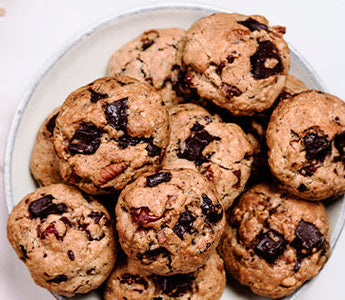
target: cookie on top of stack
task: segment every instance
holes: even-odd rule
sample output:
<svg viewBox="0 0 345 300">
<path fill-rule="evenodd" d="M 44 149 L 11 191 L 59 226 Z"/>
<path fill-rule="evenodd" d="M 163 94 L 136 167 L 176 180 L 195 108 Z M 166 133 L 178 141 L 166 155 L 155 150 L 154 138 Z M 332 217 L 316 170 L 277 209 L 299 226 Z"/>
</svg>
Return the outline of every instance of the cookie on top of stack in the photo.
<svg viewBox="0 0 345 300">
<path fill-rule="evenodd" d="M 36 283 L 54 292 L 67 296 L 89 292 L 105 282 L 104 299 L 219 299 L 225 287 L 224 267 L 231 276 L 260 295 L 273 298 L 286 296 L 320 272 L 330 255 L 328 218 L 322 200 L 344 193 L 345 105 L 339 98 L 319 91 L 308 90 L 304 83 L 289 74 L 290 61 L 289 48 L 283 38 L 285 27 L 271 26 L 263 16 L 217 13 L 197 20 L 188 30 L 173 28 L 150 29 L 116 50 L 109 61 L 108 75 L 76 90 L 46 118 L 39 131 L 31 159 L 31 171 L 40 188 L 25 197 L 13 210 L 8 220 L 8 237 L 17 254 L 27 265 Z M 98 203 L 99 195 L 105 195 L 112 210 L 110 214 Z M 115 264 L 118 248 L 121 258 Z"/>
</svg>

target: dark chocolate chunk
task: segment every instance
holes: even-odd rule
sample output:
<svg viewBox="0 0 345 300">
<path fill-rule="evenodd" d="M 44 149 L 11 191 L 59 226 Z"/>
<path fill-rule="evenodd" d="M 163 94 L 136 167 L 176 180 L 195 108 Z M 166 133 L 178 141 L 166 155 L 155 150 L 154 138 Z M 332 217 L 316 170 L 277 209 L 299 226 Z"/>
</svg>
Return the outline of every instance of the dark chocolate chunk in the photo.
<svg viewBox="0 0 345 300">
<path fill-rule="evenodd" d="M 224 92 L 227 99 L 231 99 L 231 98 L 240 96 L 243 93 L 236 87 L 228 84 L 224 84 L 222 89 L 223 89 Z"/>
<path fill-rule="evenodd" d="M 202 131 L 200 130 L 204 129 L 205 126 L 200 124 L 197 122 L 196 121 L 190 130 L 191 131 Z"/>
<path fill-rule="evenodd" d="M 345 152 L 345 131 L 340 131 L 342 132 L 337 133 L 334 138 L 334 143 L 335 147 L 338 151 L 341 156 L 344 156 Z"/>
<path fill-rule="evenodd" d="M 20 249 L 22 254 L 22 257 L 19 258 L 22 259 L 25 263 L 26 259 L 30 258 L 27 256 L 27 252 L 25 248 L 22 244 L 19 244 Z"/>
<path fill-rule="evenodd" d="M 221 75 L 222 71 L 225 66 L 225 64 L 226 63 L 222 62 L 217 66 L 216 71 L 216 73 L 219 75 Z"/>
<path fill-rule="evenodd" d="M 294 272 L 296 272 L 300 269 L 301 263 L 301 259 L 297 256 L 296 262 L 294 268 Z"/>
<path fill-rule="evenodd" d="M 177 275 L 165 276 L 153 275 L 152 277 L 155 283 L 159 285 L 163 293 L 171 297 L 177 297 L 181 296 L 188 291 L 192 291 L 192 283 L 194 279 L 193 275 L 191 274 L 175 274 Z"/>
<path fill-rule="evenodd" d="M 304 185 L 306 184 L 301 183 L 298 188 L 298 191 L 301 192 L 307 191 L 309 189 Z"/>
<path fill-rule="evenodd" d="M 100 145 L 101 129 L 92 124 L 82 124 L 75 132 L 68 146 L 68 148 L 72 155 L 77 154 L 89 155 L 95 153 Z"/>
<path fill-rule="evenodd" d="M 140 226 L 149 223 L 156 221 L 162 218 L 162 216 L 157 216 L 151 213 L 150 209 L 148 207 L 144 206 L 143 207 L 137 208 L 131 207 L 130 212 L 132 220 Z"/>
<path fill-rule="evenodd" d="M 162 149 L 158 147 L 153 144 L 152 138 L 150 139 L 149 139 L 147 147 L 145 148 L 148 153 L 148 154 L 150 157 L 159 156 L 161 153 Z"/>
<path fill-rule="evenodd" d="M 68 258 L 72 261 L 76 260 L 75 259 L 75 258 L 74 254 L 72 250 L 68 250 L 67 252 Z"/>
<path fill-rule="evenodd" d="M 145 251 L 144 253 L 137 253 L 137 255 L 136 255 L 139 260 L 156 260 L 156 257 L 160 255 L 164 256 L 162 257 L 167 257 L 171 254 L 170 253 L 165 247 L 161 247 L 154 249 Z"/>
<path fill-rule="evenodd" d="M 235 57 L 231 54 L 229 54 L 226 58 L 229 64 L 233 63 L 235 59 Z"/>
<path fill-rule="evenodd" d="M 324 135 L 317 133 L 315 128 L 309 128 L 303 139 L 304 144 L 306 153 L 306 156 L 307 160 L 311 160 L 315 159 L 319 161 L 323 162 L 326 156 L 331 153 L 331 141 L 328 140 L 328 135 Z"/>
<path fill-rule="evenodd" d="M 46 126 L 46 128 L 51 134 L 52 136 L 56 123 L 56 119 L 59 113 L 57 113 L 52 117 L 51 117 Z"/>
<path fill-rule="evenodd" d="M 87 216 L 93 219 L 96 225 L 97 224 L 98 224 L 102 217 L 106 215 L 102 212 L 97 212 L 99 211 L 95 212 L 93 211 Z"/>
<path fill-rule="evenodd" d="M 295 231 L 296 238 L 294 240 L 291 244 L 298 252 L 301 255 L 306 255 L 311 254 L 314 250 L 318 251 L 324 246 L 325 240 L 323 236 L 317 228 L 311 222 L 306 222 L 302 219 L 299 223 Z"/>
<path fill-rule="evenodd" d="M 127 109 L 127 102 L 128 98 L 123 98 L 112 103 L 104 105 L 104 110 L 107 121 L 109 125 L 118 130 L 121 130 L 126 132 L 128 120 Z"/>
<path fill-rule="evenodd" d="M 266 25 L 261 23 L 250 17 L 244 21 L 240 21 L 236 22 L 248 28 L 251 32 L 256 31 L 264 30 L 267 31 L 267 29 L 268 29 Z"/>
<path fill-rule="evenodd" d="M 88 91 L 90 92 L 91 96 L 90 100 L 92 103 L 96 103 L 97 102 L 101 99 L 107 98 L 110 97 L 106 94 L 104 94 L 94 91 L 93 89 L 89 88 Z"/>
<path fill-rule="evenodd" d="M 153 187 L 158 185 L 163 182 L 169 182 L 171 179 L 172 178 L 172 174 L 169 172 L 158 172 L 158 173 L 151 175 L 147 176 L 146 179 L 146 186 L 151 187 Z"/>
<path fill-rule="evenodd" d="M 158 147 L 153 144 L 153 138 L 136 137 L 132 137 L 127 134 L 126 134 L 119 138 L 118 144 L 120 148 L 124 149 L 128 147 L 129 146 L 134 146 L 138 144 L 148 143 L 147 147 L 145 148 L 148 153 L 149 156 L 152 157 L 156 156 L 161 155 L 162 149 Z"/>
<path fill-rule="evenodd" d="M 200 165 L 204 162 L 208 160 L 204 157 L 202 153 L 206 146 L 213 141 L 219 139 L 219 138 L 213 136 L 208 133 L 208 132 L 204 130 L 194 133 L 192 133 L 190 137 L 185 141 L 185 147 L 183 151 L 178 153 L 178 157 L 180 158 L 184 158 L 188 160 L 193 161 L 196 165 Z"/>
<path fill-rule="evenodd" d="M 146 290 L 148 286 L 148 285 L 147 281 L 143 278 L 138 275 L 134 275 L 129 273 L 125 273 L 121 275 L 120 282 L 122 284 L 126 284 L 131 285 L 136 284 L 143 285 Z"/>
<path fill-rule="evenodd" d="M 49 283 L 59 283 L 67 281 L 68 279 L 66 275 L 59 275 L 54 278 L 46 281 Z"/>
<path fill-rule="evenodd" d="M 223 208 L 221 204 L 217 201 L 216 205 L 212 203 L 212 201 L 207 195 L 203 194 L 202 196 L 203 202 L 201 206 L 202 211 L 204 215 L 206 215 L 207 220 L 211 223 L 215 223 L 221 220 L 223 216 Z"/>
<path fill-rule="evenodd" d="M 286 248 L 287 241 L 286 243 L 286 241 L 282 235 L 273 230 L 269 230 L 269 231 L 265 233 L 261 233 L 258 238 L 259 238 L 259 242 L 258 243 L 254 248 L 254 252 L 259 256 L 263 258 L 269 263 L 274 263 L 275 260 L 283 253 Z"/>
<path fill-rule="evenodd" d="M 49 215 L 52 214 L 58 214 L 60 215 L 67 211 L 67 206 L 63 203 L 56 204 L 51 200 L 56 199 L 51 195 L 46 195 L 32 202 L 31 202 L 28 208 L 32 218 L 45 218 Z"/>
<path fill-rule="evenodd" d="M 268 77 L 274 75 L 278 74 L 284 70 L 284 68 L 279 55 L 277 49 L 272 42 L 268 41 L 258 41 L 258 47 L 256 53 L 250 57 L 251 67 L 251 73 L 255 79 L 263 79 Z M 277 62 L 275 66 L 271 68 L 267 68 L 265 64 L 268 59 L 275 59 Z"/>
<path fill-rule="evenodd" d="M 193 231 L 193 223 L 196 219 L 194 215 L 190 212 L 188 210 L 184 210 L 186 211 L 180 214 L 178 222 L 175 225 L 173 229 L 174 233 L 182 240 L 185 233 L 192 233 Z"/>
</svg>

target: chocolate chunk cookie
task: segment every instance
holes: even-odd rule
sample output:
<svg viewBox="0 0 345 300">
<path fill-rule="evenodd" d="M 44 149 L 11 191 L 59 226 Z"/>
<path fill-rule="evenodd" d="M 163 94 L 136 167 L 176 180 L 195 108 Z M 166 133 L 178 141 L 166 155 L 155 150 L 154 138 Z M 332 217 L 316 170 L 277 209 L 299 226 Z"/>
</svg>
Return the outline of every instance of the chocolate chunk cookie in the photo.
<svg viewBox="0 0 345 300">
<path fill-rule="evenodd" d="M 170 276 L 163 276 L 151 274 L 137 268 L 136 264 L 132 260 L 126 261 L 125 259 L 117 265 L 108 279 L 104 295 L 104 300 L 121 299 L 141 300 L 144 299 L 157 299 L 166 300 L 170 299 L 211 300 L 221 299 L 220 298 L 225 288 L 225 274 L 223 261 L 215 251 L 203 266 L 193 273 L 182 274 L 178 274 Z"/>
<path fill-rule="evenodd" d="M 53 131 L 55 127 L 55 121 L 57 116 L 59 112 L 60 106 L 53 111 L 53 112 L 48 115 L 44 121 L 39 129 L 34 147 L 31 158 L 30 166 L 30 170 L 34 178 L 39 185 L 40 186 L 44 186 L 56 183 L 60 183 L 64 181 L 61 177 L 59 169 L 59 161 L 56 155 L 53 142 Z"/>
<path fill-rule="evenodd" d="M 189 273 L 195 271 L 204 264 L 216 247 L 223 230 L 225 221 L 222 206 L 212 185 L 201 175 L 193 170 L 183 169 L 179 170 L 162 170 L 157 173 L 147 173 L 140 176 L 137 180 L 130 184 L 121 192 L 116 208 L 117 229 L 121 246 L 128 256 L 136 261 L 137 266 L 155 274 L 164 275 L 171 275 L 179 273 Z"/>
<path fill-rule="evenodd" d="M 184 99 L 180 96 L 178 74 L 181 67 L 180 49 L 184 42 L 185 30 L 177 28 L 163 28 L 161 29 L 152 29 L 145 32 L 135 39 L 126 44 L 120 48 L 113 54 L 109 63 L 108 75 L 119 74 L 126 75 L 148 83 L 158 90 L 162 97 L 165 104 L 169 105 L 180 102 Z"/>
<path fill-rule="evenodd" d="M 320 200 L 345 192 L 345 161 L 344 157 L 345 137 L 345 103 L 335 96 L 317 91 L 311 90 L 299 94 L 289 99 L 281 101 L 271 116 L 267 131 L 267 144 L 269 148 L 268 160 L 272 173 L 279 181 L 280 186 L 293 194 L 308 200 Z"/>
<path fill-rule="evenodd" d="M 249 286 L 253 292 L 266 297 L 279 298 L 291 293 L 305 282 L 317 275 L 326 262 L 330 254 L 329 235 L 329 224 L 325 208 L 320 202 L 309 202 L 288 194 L 274 186 L 264 183 L 253 187 L 243 194 L 229 214 L 223 236 L 218 248 L 220 254 L 224 261 L 227 271 L 242 284 Z"/>
<path fill-rule="evenodd" d="M 224 209 L 228 209 L 234 200 L 243 189 L 250 175 L 253 150 L 243 131 L 238 125 L 229 123 L 222 123 L 211 117 L 209 113 L 201 107 L 194 104 L 181 104 L 169 109 L 169 114 L 171 129 L 171 137 L 165 158 L 161 164 L 166 168 L 188 168 L 193 169 L 204 175 L 208 180 L 214 184 Z"/>
<path fill-rule="evenodd" d="M 186 33 L 186 42 L 182 54 L 182 62 L 188 77 L 188 83 L 191 88 L 196 88 L 199 95 L 230 111 L 233 115 L 251 115 L 266 109 L 271 106 L 283 88 L 286 76 L 289 70 L 290 64 L 289 48 L 283 37 L 286 28 L 279 26 L 269 26 L 268 22 L 263 16 L 248 16 L 237 14 L 217 13 L 197 20 Z"/>
<path fill-rule="evenodd" d="M 78 293 L 86 293 L 100 286 L 109 275 L 115 263 L 117 250 L 112 222 L 106 209 L 96 201 L 92 201 L 89 197 L 85 198 L 77 188 L 64 184 L 55 184 L 39 188 L 34 192 L 26 196 L 15 207 L 9 217 L 7 225 L 8 238 L 17 255 L 27 266 L 35 283 L 58 294 L 70 297 Z"/>
<path fill-rule="evenodd" d="M 56 120 L 56 127 L 54 131 L 54 143 L 57 154 L 60 159 L 60 171 L 64 180 L 76 185 L 89 194 L 101 194 L 112 193 L 123 188 L 127 183 L 146 171 L 153 170 L 159 165 L 169 142 L 170 137 L 168 114 L 160 96 L 150 85 L 124 76 L 101 78 L 71 93 L 64 103 Z"/>
</svg>

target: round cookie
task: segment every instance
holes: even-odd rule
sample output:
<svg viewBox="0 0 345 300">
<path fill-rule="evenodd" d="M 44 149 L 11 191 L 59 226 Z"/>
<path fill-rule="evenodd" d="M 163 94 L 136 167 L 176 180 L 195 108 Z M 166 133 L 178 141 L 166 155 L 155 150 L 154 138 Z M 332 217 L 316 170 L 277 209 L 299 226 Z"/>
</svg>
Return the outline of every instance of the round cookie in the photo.
<svg viewBox="0 0 345 300">
<path fill-rule="evenodd" d="M 169 142 L 170 132 L 168 114 L 159 94 L 149 85 L 124 76 L 101 78 L 71 93 L 64 103 L 56 120 L 56 126 L 54 132 L 54 143 L 56 152 L 60 159 L 60 171 L 64 180 L 77 186 L 89 194 L 101 194 L 112 193 L 123 188 L 127 183 L 146 171 L 155 170 L 159 165 Z"/>
<path fill-rule="evenodd" d="M 178 170 L 162 170 L 157 173 L 147 173 L 142 175 L 134 182 L 130 184 L 121 192 L 116 208 L 117 229 L 121 246 L 125 253 L 136 262 L 137 266 L 155 274 L 164 275 L 171 275 L 179 273 L 189 273 L 195 271 L 202 266 L 216 248 L 224 227 L 225 220 L 222 207 L 212 186 L 205 177 L 192 170 L 186 169 Z"/>
<path fill-rule="evenodd" d="M 35 180 L 40 186 L 44 186 L 52 184 L 64 182 L 61 177 L 59 169 L 59 161 L 56 155 L 53 142 L 53 131 L 55 127 L 55 121 L 61 107 L 58 107 L 46 117 L 46 118 L 39 129 L 33 151 L 31 157 L 30 166 L 30 170 Z"/>
<path fill-rule="evenodd" d="M 17 255 L 27 266 L 36 284 L 58 294 L 70 297 L 78 293 L 86 293 L 100 286 L 106 279 L 110 273 L 115 263 L 117 251 L 117 247 L 114 236 L 114 231 L 109 214 L 105 208 L 96 201 L 92 201 L 89 197 L 85 198 L 83 194 L 75 187 L 64 184 L 55 184 L 40 188 L 24 197 L 22 201 L 17 204 L 8 218 L 7 229 L 8 238 Z"/>
<path fill-rule="evenodd" d="M 225 288 L 226 282 L 224 267 L 223 261 L 215 251 L 203 266 L 193 273 L 185 274 L 178 274 L 170 276 L 162 276 L 151 274 L 137 268 L 136 264 L 131 260 L 127 261 L 124 259 L 117 265 L 112 273 L 108 278 L 104 294 L 104 300 L 121 299 L 129 299 L 133 300 L 152 299 L 171 300 L 169 299 L 190 300 L 215 300 L 220 298 Z"/>
<path fill-rule="evenodd" d="M 342 100 L 332 95 L 314 90 L 310 90 L 299 94 L 291 98 L 281 101 L 271 116 L 266 135 L 269 149 L 268 156 L 269 165 L 273 174 L 279 181 L 279 185 L 291 193 L 307 200 L 321 200 L 345 192 L 345 167 L 344 163 L 345 131 L 345 105 Z"/>
<path fill-rule="evenodd" d="M 330 254 L 329 235 L 329 223 L 324 205 L 319 202 L 309 202 L 288 194 L 274 186 L 266 183 L 262 183 L 251 188 L 243 194 L 229 213 L 227 223 L 218 250 L 219 254 L 223 258 L 226 270 L 242 284 L 250 287 L 254 293 L 271 298 L 279 298 L 290 294 L 305 282 L 317 275 L 326 262 Z"/>
<path fill-rule="evenodd" d="M 219 199 L 225 210 L 229 208 L 235 199 L 243 189 L 250 175 L 253 150 L 243 131 L 238 125 L 229 123 L 222 123 L 218 121 L 218 117 L 213 121 L 209 118 L 210 114 L 202 108 L 194 104 L 182 104 L 171 108 L 169 114 L 171 129 L 171 134 L 170 143 L 167 149 L 166 155 L 162 163 L 163 167 L 168 169 L 187 168 L 193 169 L 204 175 L 210 182 L 214 183 Z"/>
<path fill-rule="evenodd" d="M 289 70 L 290 64 L 289 48 L 283 37 L 286 28 L 279 26 L 269 26 L 267 20 L 261 16 L 247 16 L 238 14 L 216 13 L 198 20 L 189 28 L 186 34 L 186 42 L 182 54 L 182 64 L 187 72 L 186 80 L 191 88 L 196 88 L 199 95 L 230 111 L 233 115 L 251 115 L 266 109 L 271 106 L 283 88 L 286 76 Z"/>
<path fill-rule="evenodd" d="M 113 53 L 109 63 L 108 75 L 120 74 L 132 77 L 141 81 L 145 81 L 153 86 L 161 95 L 165 104 L 170 105 L 183 101 L 178 88 L 178 73 L 181 67 L 180 49 L 184 42 L 185 30 L 177 28 L 164 28 L 160 29 L 153 29 L 146 31 L 135 39 L 129 42 Z"/>
</svg>

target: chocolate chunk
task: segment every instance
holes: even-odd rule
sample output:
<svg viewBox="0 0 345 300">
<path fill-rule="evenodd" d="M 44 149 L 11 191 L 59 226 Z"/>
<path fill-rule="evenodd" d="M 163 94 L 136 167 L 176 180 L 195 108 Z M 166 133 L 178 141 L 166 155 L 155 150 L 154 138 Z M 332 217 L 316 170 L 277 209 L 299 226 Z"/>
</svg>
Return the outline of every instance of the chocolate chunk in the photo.
<svg viewBox="0 0 345 300">
<path fill-rule="evenodd" d="M 128 147 L 129 146 L 134 146 L 138 144 L 148 143 L 147 147 L 145 148 L 148 153 L 149 156 L 152 157 L 156 156 L 161 155 L 162 149 L 158 147 L 153 144 L 153 138 L 136 137 L 132 137 L 127 134 L 126 134 L 119 138 L 118 144 L 120 148 L 124 149 Z"/>
<path fill-rule="evenodd" d="M 194 279 L 193 275 L 191 274 L 175 274 L 177 275 L 165 276 L 153 275 L 152 278 L 157 285 L 159 285 L 163 293 L 171 297 L 177 297 L 181 296 L 188 291 L 192 291 L 192 283 Z"/>
<path fill-rule="evenodd" d="M 199 132 L 193 133 L 191 135 L 185 142 L 185 147 L 183 151 L 178 153 L 178 157 L 180 158 L 184 158 L 188 160 L 193 161 L 196 165 L 200 165 L 204 162 L 208 160 L 204 157 L 202 153 L 206 146 L 214 140 L 219 140 L 219 138 L 213 136 L 208 133 L 208 132 L 204 130 Z"/>
<path fill-rule="evenodd" d="M 222 71 L 225 66 L 225 64 L 226 63 L 222 62 L 217 66 L 216 71 L 216 73 L 219 75 L 221 75 Z"/>
<path fill-rule="evenodd" d="M 59 275 L 54 278 L 46 281 L 49 283 L 59 283 L 67 281 L 68 279 L 66 275 Z"/>
<path fill-rule="evenodd" d="M 261 23 L 250 17 L 244 21 L 240 21 L 236 22 L 248 28 L 251 32 L 256 31 L 264 30 L 267 31 L 267 29 L 268 29 L 266 25 Z"/>
<path fill-rule="evenodd" d="M 148 154 L 150 157 L 159 156 L 161 153 L 162 149 L 154 145 L 152 141 L 152 137 L 150 140 L 149 138 L 149 142 L 146 148 L 145 148 L 148 153 Z"/>
<path fill-rule="evenodd" d="M 196 121 L 190 130 L 191 131 L 202 131 L 200 130 L 204 129 L 205 126 L 200 124 L 197 122 Z"/>
<path fill-rule="evenodd" d="M 153 187 L 158 185 L 163 182 L 169 182 L 171 179 L 172 178 L 172 174 L 169 172 L 158 172 L 158 173 L 151 175 L 147 176 L 146 179 L 146 186 L 151 187 Z"/>
<path fill-rule="evenodd" d="M 211 223 L 215 223 L 221 220 L 223 216 L 223 209 L 221 204 L 217 201 L 216 205 L 212 203 L 212 201 L 207 195 L 203 194 L 202 196 L 203 200 L 201 207 L 203 214 L 206 215 L 207 220 Z"/>
<path fill-rule="evenodd" d="M 295 231 L 296 238 L 294 240 L 291 244 L 298 252 L 301 255 L 306 255 L 311 254 L 314 250 L 318 251 L 324 246 L 325 240 L 323 236 L 317 228 L 312 223 L 306 222 L 302 219 L 299 223 Z"/>
<path fill-rule="evenodd" d="M 122 131 L 126 132 L 128 120 L 127 109 L 127 102 L 128 98 L 123 98 L 112 103 L 104 105 L 104 110 L 107 121 L 109 125 L 118 130 L 122 130 Z"/>
<path fill-rule="evenodd" d="M 126 284 L 131 285 L 136 284 L 143 285 L 146 290 L 148 286 L 148 285 L 147 281 L 143 278 L 138 275 L 134 275 L 129 273 L 125 273 L 121 275 L 120 282 L 122 284 Z"/>
<path fill-rule="evenodd" d="M 46 195 L 34 201 L 29 205 L 28 209 L 30 213 L 32 218 L 46 218 L 48 215 L 53 214 L 58 214 L 60 215 L 67 211 L 67 206 L 63 203 L 56 204 L 51 200 L 56 199 L 51 195 Z"/>
<path fill-rule="evenodd" d="M 306 153 L 306 156 L 307 160 L 311 160 L 315 159 L 319 161 L 323 162 L 326 156 L 331 153 L 331 143 L 328 139 L 328 135 L 322 135 L 318 133 L 317 133 L 315 128 L 309 128 L 303 139 L 304 144 Z"/>
<path fill-rule="evenodd" d="M 22 257 L 19 258 L 22 259 L 25 263 L 26 259 L 30 258 L 27 256 L 27 252 L 25 248 L 22 244 L 19 244 L 20 249 L 22 254 Z"/>
<path fill-rule="evenodd" d="M 173 229 L 174 233 L 182 240 L 185 233 L 192 233 L 193 231 L 193 223 L 196 219 L 194 215 L 190 212 L 188 210 L 184 210 L 186 211 L 180 214 L 178 222 L 176 224 Z"/>
<path fill-rule="evenodd" d="M 260 241 L 259 242 L 254 248 L 254 252 L 259 256 L 263 258 L 269 263 L 274 263 L 275 260 L 283 253 L 286 248 L 287 243 L 283 236 L 277 232 L 273 230 L 269 230 L 269 231 L 265 233 L 261 233 L 258 237 Z"/>
<path fill-rule="evenodd" d="M 90 92 L 91 96 L 90 101 L 93 103 L 95 103 L 102 99 L 110 97 L 106 94 L 104 94 L 94 91 L 93 89 L 89 88 L 88 91 Z"/>
<path fill-rule="evenodd" d="M 294 268 L 294 272 L 296 272 L 300 269 L 301 263 L 301 259 L 298 257 L 297 256 L 296 262 Z"/>
<path fill-rule="evenodd" d="M 156 221 L 162 218 L 162 216 L 157 216 L 151 213 L 151 210 L 146 206 L 142 206 L 144 207 L 137 208 L 131 207 L 130 212 L 132 220 L 140 226 Z"/>
<path fill-rule="evenodd" d="M 226 58 L 229 64 L 233 63 L 235 59 L 235 57 L 231 54 L 229 54 Z"/>
<path fill-rule="evenodd" d="M 72 155 L 77 154 L 89 155 L 95 153 L 100 145 L 101 129 L 92 124 L 82 124 L 75 132 L 68 147 L 68 148 Z"/>
<path fill-rule="evenodd" d="M 93 219 L 95 224 L 98 224 L 102 217 L 106 215 L 102 212 L 97 212 L 99 211 L 95 212 L 93 211 L 87 216 Z"/>
<path fill-rule="evenodd" d="M 272 42 L 268 41 L 261 41 L 263 42 L 258 41 L 258 47 L 256 53 L 250 57 L 251 67 L 251 73 L 255 79 L 262 79 L 278 74 L 284 70 L 284 68 L 279 55 L 277 49 Z M 273 68 L 266 67 L 267 60 L 272 60 L 272 59 L 278 61 Z"/>
<path fill-rule="evenodd" d="M 304 185 L 306 184 L 301 183 L 298 188 L 298 191 L 301 192 L 307 191 L 309 189 Z"/>
<path fill-rule="evenodd" d="M 56 119 L 59 113 L 57 113 L 52 117 L 51 117 L 46 126 L 46 128 L 51 134 L 52 136 L 56 123 Z"/>
<path fill-rule="evenodd" d="M 68 258 L 72 261 L 76 260 L 75 259 L 75 258 L 74 254 L 72 250 L 68 250 L 67 252 Z"/>
<path fill-rule="evenodd" d="M 228 84 L 224 84 L 222 89 L 223 89 L 224 92 L 227 99 L 231 99 L 231 98 L 240 96 L 243 93 L 236 87 Z"/>
<path fill-rule="evenodd" d="M 139 260 L 156 260 L 156 257 L 160 255 L 164 256 L 162 257 L 167 257 L 171 254 L 170 253 L 165 247 L 161 247 L 154 249 L 145 251 L 144 253 L 137 253 L 137 255 L 136 255 Z"/>
<path fill-rule="evenodd" d="M 335 147 L 338 151 L 341 156 L 344 156 L 345 152 L 345 131 L 340 131 L 342 132 L 337 133 L 334 138 L 334 143 Z"/>
</svg>

